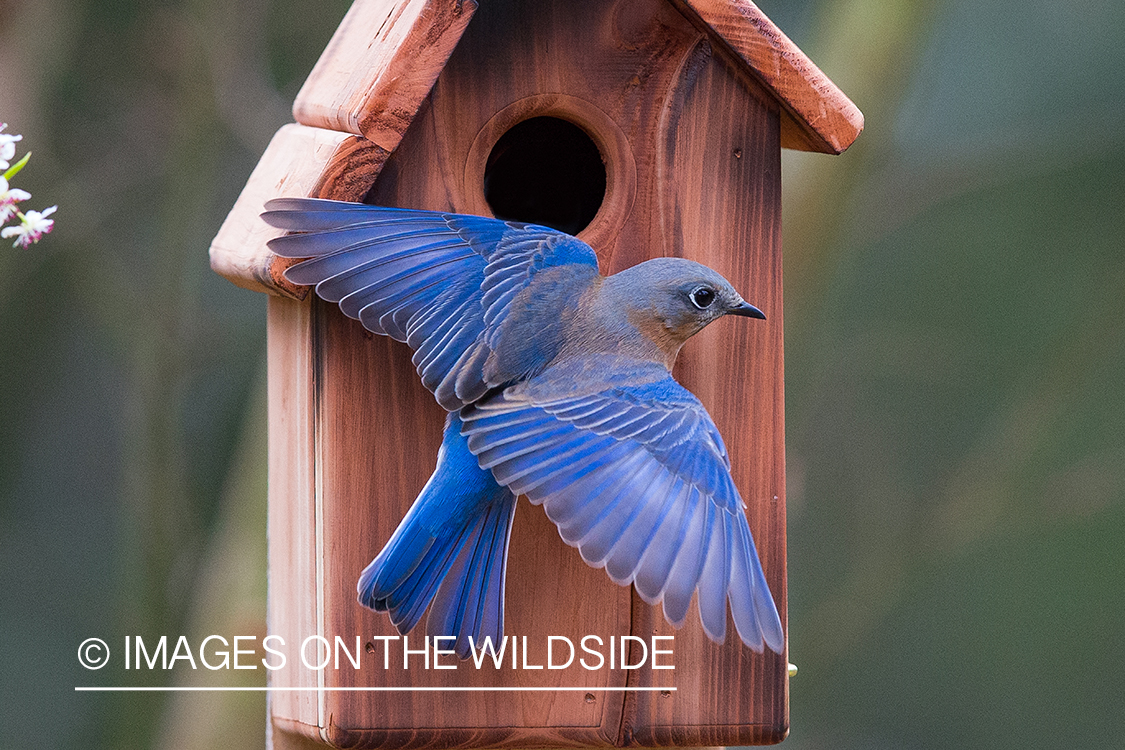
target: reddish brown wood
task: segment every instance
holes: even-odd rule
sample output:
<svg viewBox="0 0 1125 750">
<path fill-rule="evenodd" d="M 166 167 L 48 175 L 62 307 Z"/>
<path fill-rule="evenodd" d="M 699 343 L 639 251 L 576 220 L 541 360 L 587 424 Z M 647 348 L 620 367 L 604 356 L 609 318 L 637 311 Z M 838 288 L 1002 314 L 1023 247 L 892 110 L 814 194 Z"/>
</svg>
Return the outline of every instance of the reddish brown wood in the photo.
<svg viewBox="0 0 1125 750">
<path fill-rule="evenodd" d="M 325 303 L 315 302 L 319 336 L 313 345 L 317 360 L 318 507 L 322 508 L 323 579 L 318 585 L 323 632 L 347 638 L 396 635 L 386 616 L 365 610 L 354 601 L 357 575 L 383 545 L 432 471 L 445 414 L 418 381 L 405 345 L 372 335 Z M 587 704 L 582 693 L 387 694 L 328 693 L 322 700 L 327 739 L 341 746 L 446 746 L 577 745 L 610 744 L 620 721 L 620 703 L 600 699 Z M 628 592 L 609 583 L 602 572 L 590 569 L 559 540 L 557 532 L 539 509 L 525 506 L 518 511 L 509 567 L 508 601 L 536 604 L 508 608 L 507 633 L 525 635 L 533 646 L 529 662 L 542 664 L 547 635 L 581 636 L 591 632 L 627 632 L 630 607 Z M 333 686 L 374 685 L 383 686 L 622 685 L 621 673 L 584 673 L 574 670 L 530 672 L 462 667 L 454 671 L 404 671 L 396 660 L 389 671 L 382 670 L 382 643 L 360 673 L 350 669 L 325 675 Z"/>
<path fill-rule="evenodd" d="M 863 129 L 863 115 L 839 88 L 779 29 L 750 0 L 671 0 L 715 40 L 778 100 L 785 114 L 782 120 L 781 146 L 792 149 L 838 154 L 847 149 Z"/>
<path fill-rule="evenodd" d="M 314 585 L 317 567 L 317 524 L 315 478 L 314 389 L 315 385 L 310 302 L 272 296 L 268 299 L 267 326 L 269 438 L 268 556 L 269 576 L 268 626 L 270 634 L 279 636 L 291 647 L 306 636 L 317 632 L 318 606 Z M 272 714 L 311 726 L 318 722 L 317 694 L 310 692 L 275 692 L 270 696 Z M 301 668 L 295 658 L 289 658 L 284 669 L 268 672 L 269 684 L 278 687 L 318 687 L 316 674 Z"/>
<path fill-rule="evenodd" d="M 508 126 L 531 115 L 552 114 L 573 120 L 589 131 L 606 156 L 610 184 L 603 210 L 582 235 L 597 249 L 607 273 L 660 254 L 692 256 L 723 271 L 771 316 L 768 324 L 726 321 L 685 347 L 679 373 L 699 394 L 724 431 L 770 580 L 784 612 L 784 514 L 779 231 L 779 110 L 764 93 L 712 53 L 708 39 L 680 14 L 659 0 L 607 3 L 492 3 L 481 9 L 396 152 L 388 159 L 371 197 L 381 204 L 487 213 L 480 181 L 487 152 Z M 685 629 L 675 632 L 676 671 L 659 673 L 487 672 L 346 671 L 326 673 L 325 686 L 414 685 L 621 684 L 620 680 L 664 680 L 679 689 L 668 698 L 656 694 L 599 694 L 593 704 L 574 693 L 379 694 L 323 693 L 315 722 L 303 723 L 275 708 L 275 719 L 341 746 L 416 747 L 732 744 L 780 740 L 787 727 L 785 659 L 754 654 L 731 638 L 722 648 L 707 642 L 693 612 Z M 317 601 L 317 632 L 352 638 L 395 634 L 385 617 L 363 610 L 354 601 L 354 579 L 392 532 L 432 469 L 443 414 L 416 379 L 405 346 L 369 334 L 330 305 L 312 303 L 317 521 L 320 565 L 303 598 Z M 540 642 L 547 635 L 672 633 L 658 611 L 581 562 L 538 508 L 522 505 L 517 515 L 510 565 L 507 631 Z M 569 49 L 566 57 L 541 54 L 544 49 Z M 545 81 L 558 93 L 542 94 Z"/>
<path fill-rule="evenodd" d="M 412 120 L 419 104 L 427 94 L 476 9 L 476 0 L 356 0 L 297 96 L 293 109 L 295 120 L 306 125 L 362 135 L 388 151 L 393 151 Z"/>
<path fill-rule="evenodd" d="M 304 733 L 304 727 L 296 725 L 292 722 L 275 717 L 272 723 L 268 728 L 266 750 L 322 750 L 325 745 L 319 738 L 313 738 Z"/>
<path fill-rule="evenodd" d="M 360 201 L 370 189 L 389 156 L 389 152 L 362 137 L 350 136 L 343 139 L 320 170 L 316 183 L 308 192 L 308 196 L 335 200 Z M 307 288 L 297 287 L 283 277 L 284 271 L 301 259 L 283 258 L 268 251 L 268 247 L 259 246 L 256 251 L 264 254 L 271 281 L 280 289 L 296 288 L 300 290 L 302 296 L 307 292 Z M 282 232 L 273 229 L 274 237 Z"/>
<path fill-rule="evenodd" d="M 213 243 L 211 253 L 213 269 L 236 284 L 250 289 L 299 298 L 307 292 L 290 284 L 280 275 L 290 263 L 275 264 L 264 243 L 276 233 L 256 220 L 262 203 L 273 196 L 328 194 L 308 184 L 349 176 L 346 190 L 332 186 L 328 193 L 347 200 L 364 193 L 388 153 L 395 149 L 476 10 L 475 0 L 356 0 L 296 99 L 293 113 L 299 122 L 338 134 L 312 136 L 281 129 Z M 729 58 L 737 70 L 762 86 L 759 92 L 781 106 L 781 146 L 840 154 L 863 128 L 863 115 L 769 19 L 747 0 L 672 0 L 695 26 L 699 34 Z M 574 102 L 575 78 L 565 82 L 536 79 L 530 89 L 534 101 L 512 101 L 504 110 L 492 109 L 494 117 L 483 130 L 468 133 L 482 143 L 493 143 L 492 131 L 503 132 L 529 110 L 551 114 L 550 98 L 564 101 L 572 119 L 604 137 L 599 143 L 606 158 L 619 167 L 610 174 L 610 205 L 631 202 L 636 187 L 635 170 L 626 149 L 619 148 L 627 133 L 604 124 L 603 104 L 628 100 L 653 119 L 667 115 L 636 99 L 637 92 L 655 90 L 641 68 L 617 91 L 598 92 L 610 98 Z M 516 42 L 534 37 L 513 24 L 507 38 L 495 34 L 496 47 L 476 52 L 491 56 L 518 48 L 530 63 L 519 71 L 535 69 L 534 60 L 546 49 L 553 57 L 574 47 L 545 47 L 537 50 Z M 370 143 L 344 158 L 326 176 L 323 148 L 341 133 L 363 134 Z M 636 10 L 619 9 L 607 18 L 626 49 L 632 43 L 627 37 L 645 24 Z M 483 146 L 470 153 L 465 177 L 474 185 L 488 155 Z M 598 48 L 595 60 L 613 67 L 622 63 L 611 48 Z M 656 56 L 682 48 L 671 37 L 666 45 L 647 44 L 648 53 Z M 482 211 L 470 190 L 464 196 L 471 210 Z M 615 227 L 601 223 L 600 230 L 611 237 Z M 556 19 L 540 16 L 548 24 Z"/>
<path fill-rule="evenodd" d="M 682 112 L 675 133 L 667 133 L 659 158 L 663 175 L 660 211 L 675 219 L 665 225 L 666 251 L 705 263 L 722 273 L 768 315 L 764 323 L 727 318 L 707 328 L 684 346 L 675 376 L 700 398 L 714 418 L 730 450 L 733 475 L 746 503 L 748 518 L 771 589 L 784 620 L 786 611 L 784 469 L 783 323 L 780 216 L 780 161 L 778 113 L 742 93 L 738 74 L 718 58 L 711 58 L 691 87 L 680 87 L 670 106 Z M 728 618 L 728 643 L 720 647 L 705 639 L 693 610 L 686 627 L 677 634 L 677 654 L 690 654 L 685 669 L 676 669 L 674 682 L 680 690 L 666 697 L 656 693 L 630 693 L 622 738 L 640 746 L 695 745 L 740 745 L 780 742 L 788 732 L 787 660 L 770 652 L 760 656 L 738 644 Z M 672 632 L 657 609 L 645 605 L 635 596 L 634 630 Z M 638 670 L 636 685 L 658 685 L 656 674 Z"/>
<path fill-rule="evenodd" d="M 304 124 L 361 135 L 392 151 L 412 120 L 420 100 L 426 95 L 476 8 L 474 0 L 360 0 L 354 4 L 293 105 L 295 118 Z M 846 149 L 863 129 L 862 113 L 750 0 L 672 0 L 711 40 L 721 46 L 745 72 L 760 82 L 780 102 L 783 112 L 782 147 L 837 154 Z"/>
<path fill-rule="evenodd" d="M 310 196 L 358 201 L 370 188 L 389 153 L 364 139 L 342 133 L 296 125 L 287 125 L 280 129 L 271 142 L 211 245 L 210 258 L 212 269 L 234 283 L 248 289 L 299 299 L 307 295 L 308 289 L 289 283 L 281 274 L 290 263 L 270 253 L 265 243 L 283 233 L 259 219 L 265 202 L 276 197 Z"/>
<path fill-rule="evenodd" d="M 396 633 L 385 617 L 363 609 L 354 600 L 355 578 L 396 525 L 431 471 L 445 414 L 419 384 L 405 346 L 370 334 L 320 300 L 301 302 L 276 298 L 270 300 L 271 462 L 270 564 L 271 574 L 271 631 L 295 645 L 308 635 L 341 636 L 348 642 Z M 339 746 L 428 746 L 439 739 L 442 746 L 610 745 L 620 723 L 621 701 L 585 701 L 583 693 L 482 694 L 478 695 L 313 693 L 274 693 L 271 713 L 280 730 L 321 738 Z M 507 631 L 529 636 L 531 664 L 543 664 L 546 635 L 568 635 L 576 640 L 589 632 L 629 632 L 630 601 L 626 590 L 613 586 L 600 571 L 590 569 L 562 544 L 552 526 L 539 509 L 524 507 L 518 515 L 511 552 L 509 599 L 540 602 L 536 609 L 518 608 L 510 611 Z M 509 670 L 404 671 L 397 661 L 385 672 L 380 651 L 364 654 L 363 669 L 314 673 L 291 661 L 287 668 L 271 673 L 271 685 L 325 687 L 417 685 L 624 685 L 622 673 L 581 674 L 573 670 L 513 673 Z M 589 594 L 576 601 L 575 591 Z"/>
<path fill-rule="evenodd" d="M 751 3 L 714 0 L 489 1 L 463 30 L 476 4 L 437 0 L 358 0 L 294 105 L 298 119 L 342 132 L 292 125 L 278 133 L 212 248 L 213 265 L 238 284 L 277 294 L 300 295 L 279 275 L 285 266 L 263 249 L 270 230 L 256 218 L 262 202 L 277 195 L 316 195 L 357 201 L 373 185 L 368 200 L 382 204 L 489 214 L 482 188 L 485 163 L 494 142 L 518 121 L 541 114 L 569 119 L 592 136 L 607 163 L 607 195 L 595 220 L 579 235 L 596 249 L 606 274 L 661 255 L 691 257 L 721 271 L 768 316 L 768 321 L 722 320 L 688 343 L 676 376 L 702 399 L 723 433 L 770 585 L 785 620 L 785 516 L 779 153 L 782 146 L 834 152 L 845 149 L 862 127 L 862 116 Z M 380 636 L 396 635 L 385 616 L 369 612 L 354 602 L 354 585 L 360 570 L 384 544 L 432 470 L 444 414 L 418 382 L 407 347 L 368 333 L 325 302 L 270 301 L 270 627 L 292 645 L 312 634 L 371 644 L 361 668 L 314 673 L 293 664 L 270 675 L 271 685 L 321 688 L 394 685 L 487 687 L 501 685 L 675 687 L 675 692 L 598 693 L 590 703 L 582 693 L 274 693 L 271 714 L 284 746 L 304 746 L 299 737 L 351 747 L 701 746 L 778 742 L 788 732 L 788 683 L 785 656 L 753 654 L 731 633 L 722 647 L 706 640 L 693 609 L 683 630 L 671 630 L 658 610 L 585 565 L 538 508 L 522 503 L 517 514 L 509 566 L 507 632 L 530 638 L 532 663 L 542 663 L 546 635 L 675 635 L 675 671 L 521 672 L 466 667 L 442 672 L 382 668 Z"/>
</svg>

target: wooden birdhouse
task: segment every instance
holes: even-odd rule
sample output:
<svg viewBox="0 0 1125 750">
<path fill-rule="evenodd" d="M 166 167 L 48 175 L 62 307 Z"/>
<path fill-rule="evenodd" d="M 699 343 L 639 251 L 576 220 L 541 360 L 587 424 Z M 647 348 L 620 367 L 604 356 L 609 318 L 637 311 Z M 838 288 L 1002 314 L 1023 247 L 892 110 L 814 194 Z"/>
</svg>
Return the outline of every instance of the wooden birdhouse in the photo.
<svg viewBox="0 0 1125 750">
<path fill-rule="evenodd" d="M 400 639 L 386 616 L 359 607 L 355 593 L 357 575 L 386 541 L 433 470 L 445 413 L 418 381 L 407 346 L 375 335 L 281 275 L 289 263 L 269 253 L 265 241 L 280 234 L 258 218 L 266 199 L 303 195 L 546 223 L 577 235 L 594 248 L 606 275 L 659 255 L 690 257 L 718 270 L 768 316 L 766 322 L 719 321 L 694 338 L 680 354 L 675 377 L 702 400 L 724 437 L 771 591 L 785 622 L 786 596 L 780 149 L 839 154 L 862 130 L 862 114 L 749 0 L 487 0 L 356 0 L 296 99 L 293 123 L 279 130 L 211 247 L 212 267 L 235 284 L 268 294 L 269 423 L 269 644 L 280 656 L 268 656 L 274 746 L 405 747 L 688 746 L 778 743 L 788 732 L 788 680 L 786 655 L 754 653 L 731 635 L 722 646 L 706 639 L 693 608 L 683 629 L 675 630 L 630 588 L 617 586 L 564 543 L 541 509 L 523 503 L 516 514 L 508 571 L 506 632 L 516 637 L 500 667 L 423 650 L 421 633 Z M 604 663 L 584 650 L 564 669 L 566 641 L 577 647 L 587 638 Z"/>
</svg>

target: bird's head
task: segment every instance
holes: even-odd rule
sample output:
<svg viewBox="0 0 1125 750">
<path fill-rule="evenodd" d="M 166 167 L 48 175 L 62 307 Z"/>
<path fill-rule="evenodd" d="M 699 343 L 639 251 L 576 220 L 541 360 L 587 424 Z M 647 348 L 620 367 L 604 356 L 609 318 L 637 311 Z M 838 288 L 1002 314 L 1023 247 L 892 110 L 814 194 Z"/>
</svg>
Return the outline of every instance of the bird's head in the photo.
<svg viewBox="0 0 1125 750">
<path fill-rule="evenodd" d="M 610 277 L 627 310 L 628 320 L 646 337 L 653 341 L 672 359 L 686 340 L 715 320 L 728 314 L 765 319 L 765 315 L 757 308 L 746 301 L 723 276 L 711 269 L 693 261 L 677 258 L 660 258 L 647 261 Z"/>
</svg>

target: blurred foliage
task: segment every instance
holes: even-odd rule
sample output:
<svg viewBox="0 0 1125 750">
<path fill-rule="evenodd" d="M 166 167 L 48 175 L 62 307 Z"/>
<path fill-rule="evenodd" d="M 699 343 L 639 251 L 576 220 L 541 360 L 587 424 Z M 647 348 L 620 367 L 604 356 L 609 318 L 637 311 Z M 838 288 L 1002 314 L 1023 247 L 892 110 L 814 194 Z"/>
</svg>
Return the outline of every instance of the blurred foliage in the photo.
<svg viewBox="0 0 1125 750">
<path fill-rule="evenodd" d="M 815 3 L 760 3 L 864 110 L 868 127 L 852 149 L 837 159 L 785 154 L 786 375 L 790 577 L 790 659 L 802 668 L 791 684 L 791 746 L 799 748 L 1125 747 L 1125 591 L 1120 583 L 1125 561 L 1125 153 L 1125 5 L 1107 0 L 1081 3 L 853 0 Z"/>
<path fill-rule="evenodd" d="M 864 110 L 868 129 L 840 158 L 789 153 L 784 156 L 791 659 L 802 668 L 791 684 L 793 748 L 1125 747 L 1125 554 L 1125 119 L 1125 5 L 1113 0 L 1060 4 L 1037 0 L 762 0 L 759 4 Z M 36 154 L 20 185 L 59 207 L 57 231 L 29 252 L 0 246 L 0 424 L 0 664 L 0 747 L 262 747 L 264 700 L 261 696 L 76 695 L 91 675 L 74 662 L 76 644 L 93 635 L 120 647 L 126 634 L 252 634 L 264 630 L 264 301 L 209 272 L 205 249 L 349 3 L 305 0 L 38 0 L 0 3 L 0 115 Z M 162 683 L 161 673 L 119 672 L 101 680 Z M 234 685 L 264 674 L 200 675 Z"/>
<path fill-rule="evenodd" d="M 35 153 L 25 183 L 34 196 L 61 204 L 57 230 L 31 253 L 0 249 L 4 286 L 0 294 L 0 364 L 6 396 L 0 402 L 0 520 L 0 566 L 6 572 L 0 632 L 5 668 L 0 684 L 0 747 L 111 747 L 264 746 L 264 695 L 240 694 L 209 707 L 206 698 L 161 694 L 76 694 L 72 688 L 94 677 L 76 664 L 74 650 L 85 637 L 103 637 L 117 657 L 98 677 L 100 684 L 165 684 L 163 672 L 121 672 L 124 636 L 190 633 L 194 636 L 264 634 L 264 298 L 237 289 L 209 271 L 206 249 L 273 132 L 290 119 L 289 103 L 344 14 L 348 2 L 40 0 L 3 9 L 0 31 L 0 115 Z M 265 678 L 259 671 L 213 675 L 218 682 Z M 229 721 L 230 705 L 244 708 Z"/>
</svg>

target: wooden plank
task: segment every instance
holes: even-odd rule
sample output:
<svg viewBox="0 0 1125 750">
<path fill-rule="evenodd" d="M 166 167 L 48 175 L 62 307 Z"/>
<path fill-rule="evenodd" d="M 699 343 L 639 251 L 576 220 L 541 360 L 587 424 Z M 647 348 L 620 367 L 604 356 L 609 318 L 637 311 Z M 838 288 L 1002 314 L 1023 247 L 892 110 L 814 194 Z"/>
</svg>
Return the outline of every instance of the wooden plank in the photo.
<svg viewBox="0 0 1125 750">
<path fill-rule="evenodd" d="M 251 290 L 299 299 L 307 294 L 308 288 L 291 284 L 281 274 L 289 264 L 270 252 L 265 243 L 283 232 L 264 223 L 260 218 L 265 201 L 277 197 L 310 196 L 359 201 L 370 188 L 387 157 L 387 152 L 366 140 L 343 133 L 291 124 L 281 128 L 270 143 L 211 245 L 210 258 L 212 269 L 237 285 Z"/>
<path fill-rule="evenodd" d="M 499 1 L 483 5 L 436 84 L 429 100 L 377 181 L 370 198 L 373 203 L 489 214 L 482 190 L 485 161 L 496 139 L 510 126 L 529 116 L 554 115 L 576 122 L 591 135 L 605 156 L 609 183 L 601 211 L 581 236 L 597 250 L 604 272 L 611 273 L 658 255 L 686 255 L 727 272 L 748 298 L 769 308 L 769 322 L 724 321 L 685 347 L 679 373 L 699 393 L 724 431 L 771 583 L 784 613 L 785 595 L 780 263 L 780 112 L 773 96 L 717 59 L 705 34 L 672 7 L 658 0 L 520 3 Z M 722 648 L 707 642 L 694 612 L 680 632 L 667 627 L 659 610 L 633 597 L 631 625 L 609 632 L 675 635 L 676 672 L 651 673 L 651 687 L 668 674 L 679 690 L 666 699 L 658 692 L 625 700 L 628 719 L 617 726 L 614 744 L 690 745 L 777 742 L 787 726 L 787 676 L 783 657 L 755 655 L 731 637 Z M 351 733 L 346 737 L 365 743 L 426 742 L 426 736 L 442 747 L 546 741 L 528 731 L 499 738 L 482 731 L 440 734 Z M 580 563 L 569 575 L 594 574 L 588 596 L 611 602 L 625 591 Z M 513 619 L 554 600 L 539 593 L 509 591 L 508 602 Z M 558 545 L 557 532 L 546 524 L 537 543 Z M 558 564 L 579 559 L 574 550 L 560 546 Z M 708 365 L 716 355 L 726 368 L 720 377 Z M 516 524 L 541 510 L 523 506 Z M 413 480 L 419 489 L 431 464 Z M 565 56 L 542 53 L 556 48 L 570 51 Z M 477 715 L 490 718 L 492 710 L 478 706 Z M 572 597 L 574 588 L 558 589 Z"/>
<path fill-rule="evenodd" d="M 723 57 L 711 57 L 689 85 L 678 86 L 668 105 L 682 114 L 662 141 L 660 194 L 666 220 L 661 237 L 665 254 L 691 258 L 718 270 L 767 315 L 766 322 L 727 318 L 708 327 L 685 345 L 676 367 L 676 378 L 699 397 L 719 427 L 731 456 L 732 474 L 745 502 L 748 520 L 775 600 L 785 622 L 786 604 L 783 347 L 781 250 L 779 113 L 740 93 L 740 78 Z M 699 628 L 694 604 L 687 628 L 674 632 L 657 610 L 635 598 L 633 631 L 676 635 L 676 672 L 635 672 L 637 686 L 677 685 L 679 691 L 666 695 L 649 692 L 629 694 L 622 743 L 648 747 L 779 743 L 788 733 L 788 681 L 786 657 L 768 652 L 760 656 L 740 644 L 729 616 L 726 645 L 710 643 Z"/>
<path fill-rule="evenodd" d="M 670 0 L 718 42 L 778 99 L 786 115 L 782 127 L 782 147 L 799 150 L 838 154 L 847 149 L 863 129 L 863 114 L 832 81 L 779 29 L 749 0 Z"/>
<path fill-rule="evenodd" d="M 386 669 L 383 638 L 398 635 L 385 615 L 368 611 L 355 602 L 355 582 L 359 573 L 390 536 L 433 469 L 445 414 L 419 382 L 407 346 L 372 335 L 333 306 L 316 300 L 321 333 L 316 346 L 318 364 L 317 429 L 320 445 L 318 498 L 322 511 L 323 582 L 318 591 L 324 608 L 320 632 L 352 644 L 358 634 L 365 647 L 362 669 L 325 670 L 325 687 L 455 686 L 460 687 L 587 685 L 623 687 L 625 677 L 606 672 L 592 676 L 579 670 L 526 672 L 460 663 L 457 670 L 420 669 L 422 657 L 412 657 L 414 669 L 403 670 L 401 646 L 391 643 L 390 669 Z M 610 745 L 620 719 L 620 703 L 598 699 L 587 704 L 583 693 L 478 693 L 453 695 L 438 693 L 386 693 L 375 699 L 365 693 L 331 692 L 323 696 L 324 737 L 335 746 L 364 747 L 583 745 Z M 509 563 L 507 633 L 527 636 L 529 664 L 544 664 L 547 635 L 563 635 L 576 641 L 588 633 L 628 632 L 630 604 L 627 592 L 609 583 L 602 572 L 590 569 L 564 544 L 541 510 L 524 505 L 517 514 Z M 418 648 L 421 632 L 410 636 L 412 648 Z"/>
<path fill-rule="evenodd" d="M 361 135 L 388 151 L 395 149 L 478 6 L 475 0 L 356 0 L 298 94 L 293 109 L 295 120 L 306 125 Z"/>
<path fill-rule="evenodd" d="M 370 647 L 361 670 L 345 669 L 326 673 L 332 687 L 379 686 L 452 687 L 624 685 L 623 675 L 601 672 L 495 669 L 490 663 L 479 671 L 469 662 L 461 662 L 456 670 L 420 670 L 422 657 L 411 657 L 412 669 L 403 670 L 401 647 L 394 644 L 388 670 L 380 638 L 397 636 L 386 615 L 365 610 L 355 602 L 355 582 L 359 572 L 386 542 L 433 469 L 445 414 L 419 382 L 407 347 L 384 337 L 375 337 L 324 303 L 323 388 L 318 422 L 323 438 L 323 487 L 325 570 L 323 593 L 326 632 L 343 636 L 350 644 L 358 634 Z M 610 745 L 620 719 L 620 703 L 599 698 L 587 704 L 583 693 L 391 693 L 378 696 L 344 692 L 325 695 L 326 739 L 340 747 L 477 747 Z M 609 583 L 602 572 L 588 568 L 563 543 L 540 509 L 523 504 L 517 512 L 508 569 L 506 633 L 528 638 L 528 664 L 544 664 L 547 635 L 561 635 L 576 640 L 588 633 L 628 632 L 630 607 L 628 593 Z M 410 635 L 411 648 L 419 648 L 420 632 Z"/>
<path fill-rule="evenodd" d="M 269 571 L 268 632 L 283 639 L 288 654 L 285 668 L 267 673 L 271 687 L 310 688 L 318 686 L 316 674 L 301 667 L 294 647 L 305 637 L 317 632 L 315 513 L 315 438 L 312 418 L 314 405 L 311 310 L 309 302 L 270 296 L 267 309 L 269 461 L 268 567 Z M 271 715 L 314 728 L 318 722 L 317 694 L 311 692 L 283 691 L 270 694 Z"/>
<path fill-rule="evenodd" d="M 279 718 L 271 712 L 272 720 L 267 733 L 266 750 L 323 750 L 325 744 L 316 728 L 301 723 Z"/>
<path fill-rule="evenodd" d="M 318 129 L 308 132 L 287 125 L 276 135 L 210 247 L 212 269 L 241 287 L 300 299 L 308 290 L 288 283 L 281 274 L 290 263 L 279 262 L 265 247 L 265 242 L 279 233 L 257 219 L 265 199 L 285 195 L 313 195 L 358 201 L 366 193 L 390 151 L 395 149 L 476 9 L 476 3 L 447 0 L 357 0 L 293 104 L 296 119 Z M 723 0 L 676 0 L 679 9 L 779 100 L 785 113 L 781 128 L 782 146 L 840 154 L 863 128 L 862 113 L 752 3 Z M 630 80 L 624 90 L 599 92 L 614 98 L 654 87 L 637 87 Z M 497 37 L 498 45 L 485 52 L 492 54 L 522 46 Z M 343 133 L 364 134 L 368 140 L 347 141 Z M 638 24 L 637 11 L 615 14 Z M 613 147 L 613 140 L 601 144 L 605 152 Z M 629 34 L 630 24 L 615 28 Z M 483 212 L 487 208 L 474 204 L 472 210 Z"/>
<path fill-rule="evenodd" d="M 380 637 L 397 635 L 385 615 L 367 612 L 354 601 L 355 580 L 359 572 L 387 540 L 432 471 L 445 414 L 417 379 L 406 346 L 368 333 L 330 305 L 325 307 L 323 427 L 324 444 L 339 452 L 324 457 L 325 549 L 330 550 L 323 593 L 329 632 Z M 588 702 L 583 692 L 474 693 L 464 694 L 391 694 L 376 702 L 359 693 L 330 693 L 325 712 L 333 718 L 326 734 L 338 746 L 416 747 L 611 746 L 617 733 L 623 704 L 619 694 L 599 694 Z M 612 584 L 601 571 L 591 569 L 564 543 L 541 509 L 523 504 L 517 512 L 509 560 L 506 633 L 528 638 L 528 664 L 544 664 L 547 636 L 564 636 L 576 642 L 588 634 L 628 633 L 631 603 L 628 591 Z M 548 670 L 475 669 L 470 661 L 448 671 L 402 670 L 400 650 L 391 668 L 333 673 L 338 685 L 493 687 L 504 685 L 622 687 L 626 678 L 620 671 Z M 421 127 L 402 143 L 380 179 L 375 199 L 381 204 L 448 210 L 444 165 L 434 154 L 433 130 Z M 373 640 L 375 661 L 382 658 L 382 642 Z"/>
<path fill-rule="evenodd" d="M 597 217 L 579 236 L 596 248 L 608 273 L 647 258 L 645 244 L 660 219 L 654 192 L 661 179 L 656 169 L 655 148 L 665 121 L 679 115 L 665 106 L 665 98 L 681 76 L 690 75 L 709 54 L 699 47 L 705 37 L 663 0 L 598 2 L 587 0 L 567 4 L 556 2 L 522 3 L 502 0 L 483 5 L 436 83 L 428 105 L 422 108 L 407 137 L 414 151 L 441 173 L 422 188 L 418 199 L 469 213 L 492 214 L 482 192 L 487 157 L 499 136 L 518 121 L 543 114 L 575 121 L 593 138 L 607 163 L 607 193 Z M 404 169 L 395 154 L 373 190 L 371 202 L 384 203 Z M 547 50 L 568 50 L 564 56 Z"/>
<path fill-rule="evenodd" d="M 663 0 L 518 2 L 498 0 L 481 8 L 396 151 L 378 165 L 371 201 L 385 205 L 489 213 L 482 191 L 484 165 L 495 139 L 519 119 L 545 113 L 573 120 L 590 133 L 606 158 L 609 183 L 602 210 L 581 236 L 593 245 L 607 274 L 662 254 L 690 256 L 722 271 L 770 317 L 768 321 L 723 320 L 686 345 L 676 375 L 699 395 L 724 433 L 766 571 L 785 618 L 784 464 L 779 153 L 783 117 L 778 104 L 763 88 L 713 54 L 709 36 Z M 304 410 L 312 426 L 299 426 L 319 473 L 285 522 L 271 518 L 271 529 L 309 523 L 312 529 L 292 551 L 307 560 L 271 562 L 271 614 L 296 602 L 304 619 L 286 628 L 364 643 L 363 669 L 334 669 L 301 678 L 323 687 L 573 685 L 677 687 L 670 694 L 570 693 L 321 693 L 274 703 L 275 727 L 343 747 L 446 747 L 727 745 L 779 741 L 787 729 L 787 677 L 784 657 L 752 654 L 731 635 L 723 647 L 707 642 L 694 611 L 682 631 L 669 629 L 660 612 L 583 563 L 540 510 L 523 503 L 517 513 L 509 569 L 507 632 L 529 637 L 531 664 L 543 664 L 545 635 L 675 635 L 675 672 L 473 670 L 471 663 L 453 671 L 402 670 L 398 650 L 391 669 L 383 669 L 381 637 L 397 635 L 385 616 L 366 611 L 354 601 L 355 578 L 391 533 L 432 470 L 444 414 L 416 379 L 407 347 L 371 334 L 324 302 L 270 301 L 307 309 L 300 325 L 309 350 L 302 360 L 312 373 L 297 397 L 270 394 L 288 409 Z M 275 465 L 284 477 L 293 458 L 291 446 Z M 286 576 L 298 590 L 279 589 L 273 577 Z"/>
</svg>

